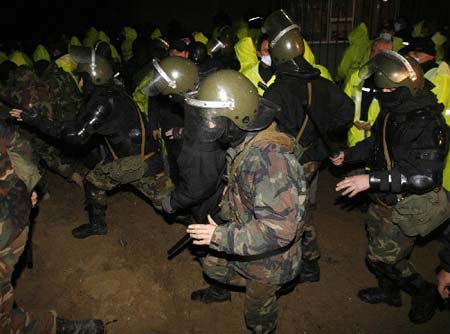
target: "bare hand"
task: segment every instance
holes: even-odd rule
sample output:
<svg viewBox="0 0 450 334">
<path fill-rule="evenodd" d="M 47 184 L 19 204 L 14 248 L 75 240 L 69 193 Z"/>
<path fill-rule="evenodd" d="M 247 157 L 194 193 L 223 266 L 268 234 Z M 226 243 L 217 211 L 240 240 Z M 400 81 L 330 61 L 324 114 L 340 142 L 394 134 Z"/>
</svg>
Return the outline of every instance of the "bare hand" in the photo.
<svg viewBox="0 0 450 334">
<path fill-rule="evenodd" d="M 193 244 L 198 245 L 209 245 L 211 242 L 211 240 L 217 226 L 217 225 L 210 215 L 208 215 L 208 220 L 209 224 L 193 224 L 188 226 L 187 232 L 193 240 L 194 238 Z"/>
<path fill-rule="evenodd" d="M 370 188 L 369 175 L 365 174 L 361 175 L 358 175 L 347 177 L 336 185 L 336 191 L 340 191 L 343 190 L 342 197 L 348 195 L 349 198 L 353 197 L 357 194 Z"/>
<path fill-rule="evenodd" d="M 443 299 L 445 299 L 450 298 L 450 273 L 444 270 L 441 270 L 437 277 L 438 283 L 438 291 Z"/>
<path fill-rule="evenodd" d="M 17 109 L 11 109 L 9 112 L 10 116 L 14 118 L 18 121 L 23 121 L 22 116 L 22 114 L 23 110 Z"/>
<path fill-rule="evenodd" d="M 38 200 L 38 196 L 36 192 L 37 191 L 33 191 L 30 198 L 31 200 L 32 207 L 33 209 L 36 205 Z"/>
<path fill-rule="evenodd" d="M 345 155 L 344 151 L 340 151 L 338 156 L 333 158 L 334 157 L 329 157 L 330 161 L 336 166 L 340 166 L 342 165 L 344 161 Z"/>
<path fill-rule="evenodd" d="M 355 121 L 354 124 L 357 129 L 361 130 L 370 131 L 371 128 L 371 124 L 368 122 Z"/>
<path fill-rule="evenodd" d="M 173 139 L 174 134 L 173 132 L 173 128 L 165 132 L 165 136 L 169 139 Z"/>
<path fill-rule="evenodd" d="M 24 110 L 14 108 L 9 111 L 10 116 L 14 118 L 18 121 L 20 122 L 23 121 L 22 115 L 23 111 Z M 31 103 L 28 106 L 30 110 L 33 106 Z"/>
<path fill-rule="evenodd" d="M 154 139 L 156 140 L 161 139 L 161 134 L 159 129 L 157 130 L 153 130 L 152 133 Z"/>
</svg>

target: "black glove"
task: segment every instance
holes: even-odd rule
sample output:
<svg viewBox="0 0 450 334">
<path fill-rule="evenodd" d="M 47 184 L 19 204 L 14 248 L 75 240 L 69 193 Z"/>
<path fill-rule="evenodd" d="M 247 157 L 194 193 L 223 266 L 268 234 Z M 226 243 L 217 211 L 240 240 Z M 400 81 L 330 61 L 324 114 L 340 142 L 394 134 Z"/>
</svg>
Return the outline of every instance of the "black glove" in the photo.
<svg viewBox="0 0 450 334">
<path fill-rule="evenodd" d="M 29 109 L 23 109 L 21 115 L 21 117 L 26 124 L 28 124 L 32 125 L 39 121 L 40 117 L 40 113 L 38 109 L 34 107 L 33 107 Z"/>
</svg>

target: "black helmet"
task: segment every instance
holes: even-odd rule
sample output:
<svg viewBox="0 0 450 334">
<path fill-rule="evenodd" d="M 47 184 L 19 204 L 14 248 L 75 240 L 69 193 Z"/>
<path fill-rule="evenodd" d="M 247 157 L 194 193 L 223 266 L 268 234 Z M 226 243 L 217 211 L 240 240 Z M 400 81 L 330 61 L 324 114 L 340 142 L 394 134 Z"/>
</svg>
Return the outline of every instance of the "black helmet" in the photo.
<svg viewBox="0 0 450 334">
<path fill-rule="evenodd" d="M 204 43 L 198 42 L 193 42 L 188 45 L 189 56 L 188 58 L 193 61 L 196 65 L 203 63 L 207 58 L 208 57 L 206 45 Z"/>
</svg>

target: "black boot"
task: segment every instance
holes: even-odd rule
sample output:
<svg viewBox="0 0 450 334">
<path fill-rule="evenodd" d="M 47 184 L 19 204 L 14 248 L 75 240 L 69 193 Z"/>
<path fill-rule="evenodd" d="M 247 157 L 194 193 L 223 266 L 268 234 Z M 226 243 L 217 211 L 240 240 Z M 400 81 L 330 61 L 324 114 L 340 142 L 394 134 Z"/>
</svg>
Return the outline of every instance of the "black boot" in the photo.
<svg viewBox="0 0 450 334">
<path fill-rule="evenodd" d="M 75 321 L 62 319 L 60 318 L 56 318 L 56 334 L 101 334 L 105 333 L 105 330 L 103 321 L 95 319 L 85 320 L 77 320 Z"/>
<path fill-rule="evenodd" d="M 302 263 L 301 272 L 300 270 L 299 279 L 299 283 L 310 282 L 319 282 L 320 280 L 320 268 L 319 264 L 318 259 L 310 261 L 306 260 L 305 259 Z"/>
<path fill-rule="evenodd" d="M 86 203 L 89 219 L 89 223 L 81 225 L 71 231 L 74 237 L 79 239 L 83 239 L 92 235 L 104 235 L 107 233 L 106 216 L 106 205 L 100 204 L 105 202 L 104 195 L 105 197 L 105 192 L 97 188 L 92 184 L 86 181 L 85 186 Z"/>
<path fill-rule="evenodd" d="M 402 304 L 400 290 L 394 281 L 382 276 L 378 278 L 378 287 L 373 287 L 360 290 L 358 294 L 359 299 L 366 303 L 377 304 L 384 303 L 391 306 L 400 307 Z"/>
<path fill-rule="evenodd" d="M 412 276 L 402 279 L 400 283 L 400 288 L 412 296 L 410 313 L 408 314 L 410 321 L 416 324 L 424 323 L 432 318 L 438 306 L 438 300 L 437 287 L 433 284 L 426 281 L 418 274 L 413 274 Z"/>
<path fill-rule="evenodd" d="M 208 288 L 197 290 L 191 293 L 191 300 L 198 301 L 207 304 L 217 302 L 223 302 L 231 300 L 231 292 L 223 288 L 216 286 L 210 285 Z"/>
</svg>

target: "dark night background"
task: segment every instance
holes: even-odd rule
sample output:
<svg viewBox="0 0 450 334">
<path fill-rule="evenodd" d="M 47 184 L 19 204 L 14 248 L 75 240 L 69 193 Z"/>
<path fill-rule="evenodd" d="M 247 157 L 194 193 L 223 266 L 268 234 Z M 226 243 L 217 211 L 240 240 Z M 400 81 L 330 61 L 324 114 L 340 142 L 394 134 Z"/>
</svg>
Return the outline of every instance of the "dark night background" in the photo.
<svg viewBox="0 0 450 334">
<path fill-rule="evenodd" d="M 212 28 L 212 17 L 220 10 L 224 10 L 233 18 L 237 18 L 252 6 L 265 14 L 270 9 L 274 1 L 257 1 L 253 0 L 241 1 L 204 0 L 186 1 L 165 0 L 161 1 L 126 0 L 122 1 L 93 0 L 65 1 L 44 0 L 36 1 L 17 0 L 7 1 L 2 0 L 0 5 L 0 9 L 2 14 L 0 38 L 4 40 L 41 40 L 49 36 L 62 33 L 70 34 L 77 34 L 81 40 L 84 36 L 84 31 L 92 25 L 99 30 L 111 31 L 127 25 L 135 27 L 159 25 L 163 28 L 171 21 L 175 19 L 183 23 L 184 28 L 191 30 L 198 29 L 207 32 Z"/>
<path fill-rule="evenodd" d="M 39 43 L 44 43 L 50 39 L 59 37 L 63 33 L 68 36 L 77 35 L 82 41 L 86 30 L 92 25 L 98 30 L 105 30 L 111 38 L 121 27 L 128 25 L 150 34 L 152 27 L 158 25 L 162 28 L 163 34 L 167 34 L 167 24 L 176 20 L 183 24 L 183 28 L 187 31 L 200 30 L 208 36 L 212 29 L 212 20 L 214 15 L 220 11 L 226 12 L 233 20 L 239 19 L 250 9 L 256 9 L 257 13 L 263 16 L 278 8 L 284 8 L 289 10 L 293 8 L 300 8 L 307 3 L 322 3 L 326 6 L 326 0 L 249 0 L 245 1 L 199 0 L 182 1 L 168 0 L 157 1 L 131 0 L 85 0 L 71 1 L 41 0 L 37 1 L 23 0 L 2 0 L 0 4 L 1 19 L 0 24 L 0 49 L 10 46 L 14 47 L 10 42 L 23 41 L 24 51 L 29 52 Z M 361 20 L 372 21 L 374 4 L 378 4 L 381 8 L 375 24 L 371 30 L 371 34 L 377 33 L 379 19 L 388 18 L 393 19 L 396 15 L 405 16 L 412 22 L 416 22 L 422 19 L 434 19 L 441 25 L 450 25 L 450 0 L 390 0 L 386 1 L 378 0 L 356 0 L 356 8 L 362 8 L 359 12 L 356 10 L 353 23 L 357 23 Z M 340 4 L 344 2 L 352 2 L 347 0 L 334 0 L 333 3 Z"/>
</svg>

